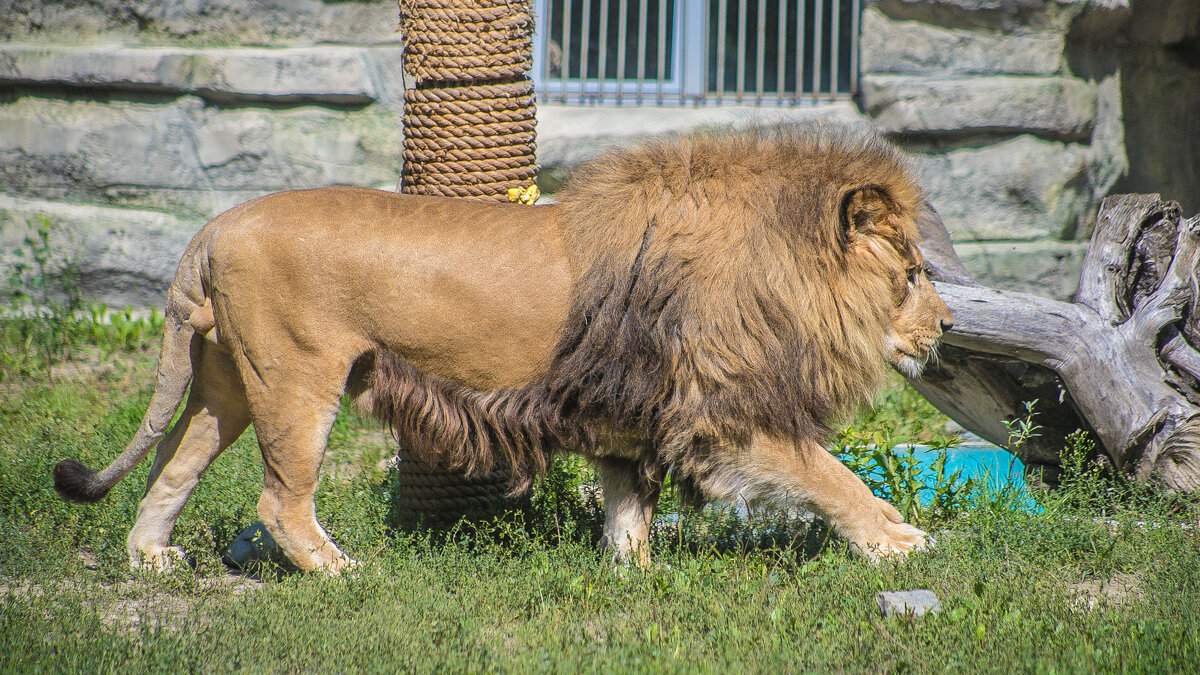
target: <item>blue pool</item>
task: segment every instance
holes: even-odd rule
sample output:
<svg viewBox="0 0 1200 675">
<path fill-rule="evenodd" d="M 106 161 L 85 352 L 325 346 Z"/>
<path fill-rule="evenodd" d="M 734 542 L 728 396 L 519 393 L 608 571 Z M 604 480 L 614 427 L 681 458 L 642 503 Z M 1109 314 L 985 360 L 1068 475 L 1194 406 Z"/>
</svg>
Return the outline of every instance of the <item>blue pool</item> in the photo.
<svg viewBox="0 0 1200 675">
<path fill-rule="evenodd" d="M 957 470 L 961 470 L 960 478 L 972 478 L 988 488 L 997 489 L 1010 486 L 1015 487 L 1024 487 L 1024 465 L 1018 458 L 1005 450 L 993 445 L 972 443 L 945 450 L 947 457 L 944 474 L 949 475 Z M 926 470 L 938 456 L 939 451 L 920 446 L 914 446 L 914 455 L 921 463 Z M 934 476 L 929 472 L 928 481 L 933 482 Z"/>
</svg>

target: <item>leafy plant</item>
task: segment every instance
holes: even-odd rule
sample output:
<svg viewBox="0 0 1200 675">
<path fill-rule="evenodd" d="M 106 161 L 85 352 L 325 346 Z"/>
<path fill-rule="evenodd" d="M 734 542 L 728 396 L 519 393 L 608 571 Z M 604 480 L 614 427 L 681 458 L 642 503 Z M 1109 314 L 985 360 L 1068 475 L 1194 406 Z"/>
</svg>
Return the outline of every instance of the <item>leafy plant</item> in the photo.
<svg viewBox="0 0 1200 675">
<path fill-rule="evenodd" d="M 1015 451 L 1022 447 L 1032 438 L 1040 436 L 1041 426 L 1034 421 L 1037 414 L 1035 409 L 1038 400 L 1034 399 L 1023 403 L 1026 413 L 1025 417 L 1002 421 L 1009 433 L 1008 445 Z"/>
<path fill-rule="evenodd" d="M 527 522 L 537 530 L 552 534 L 556 540 L 592 539 L 598 536 L 603 517 L 603 511 L 594 473 L 584 459 L 575 455 L 557 457 L 551 464 L 546 473 L 534 486 L 530 496 Z"/>
<path fill-rule="evenodd" d="M 928 439 L 929 448 L 938 453 L 928 467 L 924 467 L 911 437 L 896 434 L 894 424 L 884 422 L 873 431 L 864 432 L 853 426 L 842 429 L 833 450 L 839 459 L 861 478 L 875 494 L 896 506 L 907 520 L 920 523 L 939 516 L 951 517 L 965 507 L 971 494 L 979 486 L 975 480 L 962 478 L 960 469 L 946 473 L 947 451 L 961 442 L 956 436 L 934 435 Z"/>
<path fill-rule="evenodd" d="M 110 310 L 104 303 L 89 306 L 88 329 L 94 345 L 106 349 L 114 349 L 130 351 L 148 348 L 154 344 L 161 335 L 164 325 L 164 316 L 155 308 L 151 308 L 146 316 L 136 317 L 134 307 L 127 305 L 123 310 Z"/>
<path fill-rule="evenodd" d="M 3 290 L 9 301 L 3 322 L 0 326 L 0 339 L 5 346 L 0 364 L 0 380 L 6 379 L 13 373 L 32 375 L 47 371 L 51 365 L 68 357 L 71 345 L 79 332 L 80 324 L 76 314 L 82 307 L 82 297 L 79 285 L 79 266 L 69 252 L 59 254 L 52 243 L 52 223 L 43 215 L 38 215 L 36 229 L 23 240 L 23 245 L 13 251 L 15 260 L 5 280 Z"/>
</svg>

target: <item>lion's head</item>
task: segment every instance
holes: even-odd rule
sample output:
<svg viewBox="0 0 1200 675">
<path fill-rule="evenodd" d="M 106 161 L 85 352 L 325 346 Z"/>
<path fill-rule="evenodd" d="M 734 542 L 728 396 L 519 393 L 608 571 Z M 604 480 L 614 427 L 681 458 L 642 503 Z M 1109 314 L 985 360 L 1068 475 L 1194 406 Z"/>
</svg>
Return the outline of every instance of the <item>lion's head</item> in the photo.
<svg viewBox="0 0 1200 675">
<path fill-rule="evenodd" d="M 937 343 L 944 331 L 949 331 L 953 324 L 952 314 L 920 266 L 918 255 L 917 266 L 907 270 L 903 286 L 898 295 L 903 298 L 893 310 L 891 321 L 891 331 L 888 337 L 889 360 L 896 369 L 908 377 L 918 377 L 931 357 L 935 356 Z"/>
<path fill-rule="evenodd" d="M 859 260 L 871 269 L 862 271 L 862 276 L 874 276 L 885 285 L 892 301 L 886 343 L 886 360 L 905 376 L 919 377 L 927 362 L 936 352 L 936 345 L 943 332 L 950 329 L 953 323 L 952 315 L 924 271 L 922 257 L 915 243 L 915 212 L 911 205 L 897 202 L 893 197 L 894 193 L 879 185 L 870 185 L 846 191 L 842 211 L 844 229 L 849 232 L 850 248 Z"/>
<path fill-rule="evenodd" d="M 573 303 L 544 384 L 561 417 L 639 431 L 653 442 L 659 465 L 677 466 L 700 445 L 745 437 L 755 430 L 796 438 L 825 437 L 834 418 L 876 391 L 889 362 L 909 375 L 919 371 L 951 316 L 922 271 L 914 218 L 921 203 L 919 184 L 897 151 L 880 139 L 812 129 L 695 136 L 610 153 L 580 167 L 559 199 L 577 278 Z"/>
</svg>

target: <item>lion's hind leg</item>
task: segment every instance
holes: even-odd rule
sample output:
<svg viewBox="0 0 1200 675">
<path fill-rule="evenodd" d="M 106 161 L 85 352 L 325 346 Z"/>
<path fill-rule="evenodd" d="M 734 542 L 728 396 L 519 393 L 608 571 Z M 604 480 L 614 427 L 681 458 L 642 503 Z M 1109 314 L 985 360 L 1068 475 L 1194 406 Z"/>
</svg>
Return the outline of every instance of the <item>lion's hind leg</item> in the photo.
<svg viewBox="0 0 1200 675">
<path fill-rule="evenodd" d="M 637 464 L 629 460 L 612 458 L 600 458 L 593 461 L 601 487 L 605 505 L 605 520 L 601 545 L 611 553 L 615 562 L 634 563 L 644 566 L 650 562 L 649 532 L 659 493 L 659 486 L 646 483 Z"/>
<path fill-rule="evenodd" d="M 264 461 L 264 486 L 258 505 L 258 513 L 265 527 L 290 560 L 303 571 L 322 570 L 335 573 L 354 564 L 333 542 L 316 519 L 314 498 L 329 434 L 338 412 L 349 369 L 345 359 L 308 354 L 285 359 L 289 367 L 263 372 L 267 379 L 256 379 L 247 388 L 252 418 Z M 287 348 L 279 346 L 281 354 Z M 248 370 L 243 369 L 244 380 Z"/>
<path fill-rule="evenodd" d="M 144 565 L 162 568 L 183 554 L 179 549 L 169 546 L 169 539 L 178 515 L 206 469 L 216 457 L 239 437 L 249 424 L 249 410 L 240 379 L 229 356 L 222 348 L 202 340 L 194 340 L 192 346 L 194 374 L 186 405 L 179 419 L 160 443 L 148 479 L 146 492 L 139 505 L 136 520 L 126 542 L 133 567 Z"/>
</svg>

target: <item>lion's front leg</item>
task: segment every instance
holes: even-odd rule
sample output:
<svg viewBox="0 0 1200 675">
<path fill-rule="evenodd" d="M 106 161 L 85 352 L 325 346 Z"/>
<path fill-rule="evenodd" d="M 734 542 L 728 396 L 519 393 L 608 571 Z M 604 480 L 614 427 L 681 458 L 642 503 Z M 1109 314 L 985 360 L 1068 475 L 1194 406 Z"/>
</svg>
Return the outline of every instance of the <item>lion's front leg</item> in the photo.
<svg viewBox="0 0 1200 675">
<path fill-rule="evenodd" d="M 815 442 L 793 442 L 757 434 L 751 442 L 753 446 L 747 456 L 751 464 L 744 469 L 755 482 L 764 481 L 784 495 L 797 498 L 831 524 L 838 533 L 847 539 L 855 552 L 873 561 L 883 557 L 907 554 L 925 547 L 927 536 L 925 532 L 905 522 L 899 512 L 890 504 L 876 497 L 863 482 L 831 454 Z"/>
<path fill-rule="evenodd" d="M 633 562 L 643 566 L 650 562 L 649 541 L 649 531 L 659 495 L 659 485 L 646 485 L 635 463 L 621 459 L 594 459 L 594 463 L 602 489 L 606 514 L 601 545 L 612 553 L 614 561 L 625 563 Z"/>
</svg>

